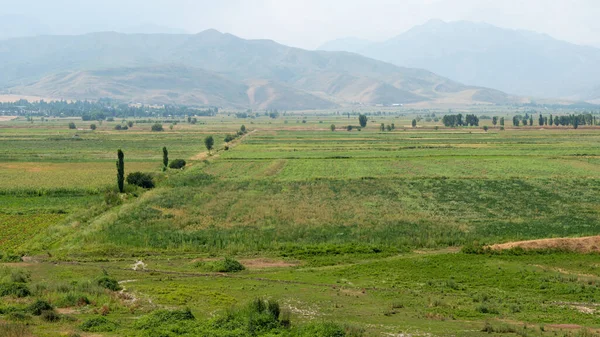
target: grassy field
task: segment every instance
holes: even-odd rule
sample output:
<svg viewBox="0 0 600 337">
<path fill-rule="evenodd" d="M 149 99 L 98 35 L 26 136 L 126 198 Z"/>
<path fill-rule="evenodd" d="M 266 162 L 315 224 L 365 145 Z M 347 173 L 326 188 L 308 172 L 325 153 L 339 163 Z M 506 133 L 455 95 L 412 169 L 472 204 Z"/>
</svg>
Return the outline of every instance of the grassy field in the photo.
<svg viewBox="0 0 600 337">
<path fill-rule="evenodd" d="M 516 334 L 522 336 L 594 336 L 600 329 L 596 308 L 600 300 L 600 255 L 557 251 L 495 253 L 461 248 L 531 239 L 590 236 L 600 233 L 600 133 L 594 128 L 541 127 L 471 128 L 450 129 L 432 121 L 409 127 L 415 115 L 374 116 L 363 130 L 346 131 L 345 125 L 358 125 L 357 118 L 322 112 L 305 112 L 277 118 L 237 119 L 228 113 L 200 119 L 196 126 L 182 122 L 162 132 L 150 132 L 151 123 L 137 123 L 130 130 L 116 131 L 113 127 L 123 121 L 105 122 L 95 131 L 67 129 L 68 119 L 27 122 L 21 119 L 0 122 L 0 250 L 5 261 L 25 261 L 6 263 L 0 274 L 0 336 L 275 336 L 470 336 Z M 153 173 L 158 186 L 149 192 L 132 186 L 115 202 L 109 198 L 115 187 L 115 156 L 120 147 L 125 153 L 126 172 L 141 171 Z M 163 145 L 169 149 L 170 159 L 188 159 L 187 169 L 161 171 Z M 257 303 L 255 298 L 277 301 L 282 311 L 275 319 Z M 47 301 L 58 319 L 32 313 L 35 300 Z M 251 132 L 225 149 L 224 135 L 235 133 L 243 123 Z M 220 271 L 231 256 L 247 268 L 237 273 Z M 215 151 L 208 155 L 202 141 L 207 135 L 216 137 Z M 394 131 L 379 132 L 379 123 L 396 124 Z M 106 279 L 122 282 L 118 288 L 106 287 Z M 24 286 L 30 293 L 19 298 Z"/>
</svg>

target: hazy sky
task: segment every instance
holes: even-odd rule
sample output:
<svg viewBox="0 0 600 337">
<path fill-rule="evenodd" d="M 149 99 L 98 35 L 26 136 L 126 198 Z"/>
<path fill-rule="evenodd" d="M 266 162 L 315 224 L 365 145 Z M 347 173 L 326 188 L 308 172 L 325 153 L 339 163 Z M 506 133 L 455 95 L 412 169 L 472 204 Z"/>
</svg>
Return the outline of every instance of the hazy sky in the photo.
<svg viewBox="0 0 600 337">
<path fill-rule="evenodd" d="M 212 28 L 247 38 L 266 38 L 294 46 L 312 49 L 331 39 L 352 36 L 374 40 L 383 40 L 401 33 L 414 26 L 435 18 L 451 21 L 460 20 L 481 21 L 508 28 L 525 29 L 546 33 L 554 37 L 576 43 L 600 46 L 600 0 L 368 0 L 161 0 L 0 0 L 0 21 L 4 19 L 14 25 L 11 20 L 18 16 L 26 17 L 38 24 L 38 30 L 55 34 L 75 34 L 104 30 L 126 30 L 140 25 L 151 24 L 180 29 L 193 33 Z"/>
</svg>

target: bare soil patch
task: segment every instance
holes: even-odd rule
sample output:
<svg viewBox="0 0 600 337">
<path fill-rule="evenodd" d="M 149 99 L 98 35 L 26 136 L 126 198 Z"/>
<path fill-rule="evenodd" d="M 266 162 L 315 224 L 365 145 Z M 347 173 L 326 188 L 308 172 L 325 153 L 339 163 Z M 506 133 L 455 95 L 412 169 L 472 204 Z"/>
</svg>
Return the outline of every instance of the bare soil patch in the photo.
<svg viewBox="0 0 600 337">
<path fill-rule="evenodd" d="M 0 116 L 0 122 L 3 122 L 12 120 L 18 117 L 14 116 Z"/>
<path fill-rule="evenodd" d="M 277 268 L 281 268 L 297 266 L 301 263 L 297 262 L 279 260 L 265 259 L 248 259 L 239 261 L 247 268 L 250 269 L 256 269 Z"/>
<path fill-rule="evenodd" d="M 489 247 L 494 250 L 506 250 L 516 248 L 521 248 L 525 250 L 544 250 L 546 249 L 570 251 L 582 253 L 600 252 L 600 236 L 591 236 L 593 237 L 570 238 L 561 238 L 545 239 L 514 242 L 493 245 Z"/>
<path fill-rule="evenodd" d="M 551 324 L 545 326 L 546 328 L 555 329 L 560 329 L 571 330 L 571 329 L 575 330 L 583 328 L 579 325 L 573 324 Z"/>
</svg>

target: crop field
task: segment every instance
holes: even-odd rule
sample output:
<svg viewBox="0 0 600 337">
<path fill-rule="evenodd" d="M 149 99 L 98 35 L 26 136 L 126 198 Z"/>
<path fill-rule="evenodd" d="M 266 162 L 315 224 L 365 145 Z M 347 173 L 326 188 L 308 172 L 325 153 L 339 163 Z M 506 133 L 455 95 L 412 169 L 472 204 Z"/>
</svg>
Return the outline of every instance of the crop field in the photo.
<svg viewBox="0 0 600 337">
<path fill-rule="evenodd" d="M 448 128 L 431 120 L 411 128 L 412 115 L 371 116 L 367 127 L 347 131 L 347 125 L 358 125 L 357 117 L 326 112 L 293 112 L 275 119 L 264 116 L 245 120 L 223 112 L 215 117 L 202 117 L 193 125 L 182 120 L 157 133 L 149 130 L 154 121 L 138 121 L 128 130 L 114 130 L 122 121 L 104 122 L 93 132 L 78 119 L 10 120 L 0 122 L 0 257 L 5 263 L 0 266 L 0 336 L 504 336 L 596 336 L 600 331 L 600 256 L 564 250 L 486 250 L 487 245 L 534 239 L 594 236 L 600 233 L 600 131 L 593 127 L 493 127 L 486 118 L 479 127 Z M 150 172 L 157 186 L 149 191 L 129 184 L 123 194 L 116 193 L 116 149 L 125 151 L 125 172 Z M 162 147 L 168 147 L 170 159 L 186 159 L 184 170 L 162 169 Z M 243 123 L 249 131 L 242 137 L 225 144 L 225 135 L 235 134 Z M 215 137 L 215 148 L 209 153 L 203 144 L 205 136 Z M 396 124 L 394 130 L 380 131 L 380 124 Z M 508 112 L 498 110 L 497 114 L 510 120 Z M 67 129 L 72 120 L 79 129 Z"/>
</svg>

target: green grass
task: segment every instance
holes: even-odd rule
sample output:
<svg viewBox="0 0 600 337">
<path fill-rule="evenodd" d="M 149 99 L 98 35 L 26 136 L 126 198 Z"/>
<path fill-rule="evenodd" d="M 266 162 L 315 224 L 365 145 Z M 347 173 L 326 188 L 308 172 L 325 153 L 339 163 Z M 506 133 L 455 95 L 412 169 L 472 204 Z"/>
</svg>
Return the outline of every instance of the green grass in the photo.
<svg viewBox="0 0 600 337">
<path fill-rule="evenodd" d="M 434 123 L 422 123 L 418 129 L 405 128 L 415 116 L 375 116 L 361 132 L 329 131 L 330 123 L 341 127 L 358 122 L 329 113 L 302 112 L 274 120 L 265 117 L 242 120 L 223 114 L 213 118 L 200 118 L 197 125 L 180 123 L 162 133 L 149 132 L 151 123 L 135 125 L 132 130 L 114 132 L 114 123 L 104 123 L 94 132 L 66 130 L 65 120 L 29 124 L 19 120 L 0 124 L 0 253 L 28 255 L 33 262 L 18 265 L 32 273 L 26 284 L 31 296 L 18 298 L 9 294 L 0 298 L 0 332 L 46 336 L 93 333 L 104 336 L 203 335 L 248 334 L 257 326 L 270 325 L 255 335 L 310 336 L 368 336 L 399 335 L 474 336 L 516 334 L 522 336 L 593 336 L 600 328 L 594 312 L 600 299 L 600 256 L 555 252 L 520 254 L 458 254 L 461 245 L 488 244 L 528 239 L 596 235 L 600 232 L 600 134 L 594 129 L 552 129 L 526 128 L 483 131 L 477 128 L 433 130 Z M 116 149 L 125 151 L 126 172 L 138 170 L 156 174 L 157 189 L 149 191 L 129 187 L 118 203 L 105 203 L 105 190 L 114 189 Z M 293 323 L 290 330 L 247 306 L 257 298 L 277 301 Z M 27 307 L 37 300 L 50 302 L 60 320 L 53 323 L 27 313 Z M 224 152 L 222 139 L 243 124 L 256 131 Z M 187 159 L 186 170 L 161 171 L 163 145 L 169 149 L 170 159 Z M 217 149 L 212 156 L 195 156 L 206 151 L 201 140 L 209 134 L 217 138 Z M 107 273 L 109 279 L 123 282 L 111 290 L 97 284 Z M 230 273 L 226 258 L 238 259 L 246 269 Z M 378 132 L 380 122 L 397 124 L 394 132 Z M 3 289 L 16 289 L 14 280 L 2 277 Z M 145 264 L 145 271 L 131 269 L 139 259 Z M 568 331 L 563 324 L 578 325 Z"/>
</svg>

